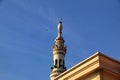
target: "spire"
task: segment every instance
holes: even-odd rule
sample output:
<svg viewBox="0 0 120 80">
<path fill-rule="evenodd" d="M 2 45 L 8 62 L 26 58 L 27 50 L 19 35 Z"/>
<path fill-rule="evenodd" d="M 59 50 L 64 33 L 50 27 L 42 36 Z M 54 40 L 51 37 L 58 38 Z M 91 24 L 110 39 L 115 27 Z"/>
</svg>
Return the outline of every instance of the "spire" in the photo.
<svg viewBox="0 0 120 80">
<path fill-rule="evenodd" d="M 61 19 L 58 24 L 58 35 L 56 39 L 63 39 L 62 36 L 62 28 L 63 30 L 62 23 L 62 19 Z"/>
<path fill-rule="evenodd" d="M 57 26 L 58 30 L 58 35 L 55 40 L 55 45 L 53 47 L 53 52 L 55 49 L 59 49 L 64 50 L 64 53 L 66 53 L 66 46 L 64 46 L 64 42 L 65 42 L 63 37 L 62 36 L 62 31 L 63 27 L 62 24 L 62 20 L 61 18 L 58 24 L 58 28 Z"/>
<path fill-rule="evenodd" d="M 63 37 L 62 36 L 62 31 L 63 27 L 62 24 L 62 20 L 60 20 L 58 24 L 58 35 L 55 40 L 55 43 L 52 49 L 53 53 L 53 66 L 51 68 L 50 80 L 54 80 L 56 76 L 57 76 L 63 72 L 66 71 L 65 63 L 65 59 L 63 58 L 65 58 L 66 50 L 66 46 L 64 45 L 64 41 L 65 42 Z"/>
</svg>

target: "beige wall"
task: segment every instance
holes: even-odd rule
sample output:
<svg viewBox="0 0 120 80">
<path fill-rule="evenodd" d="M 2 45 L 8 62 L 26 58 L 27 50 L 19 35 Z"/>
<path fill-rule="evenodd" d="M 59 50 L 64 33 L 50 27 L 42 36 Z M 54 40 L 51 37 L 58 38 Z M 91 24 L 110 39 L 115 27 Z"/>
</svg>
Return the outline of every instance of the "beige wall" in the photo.
<svg viewBox="0 0 120 80">
<path fill-rule="evenodd" d="M 78 79 L 75 80 L 100 80 L 100 74 L 98 70 L 96 73 L 96 71 L 92 73 L 90 73 L 90 74 Z"/>
<path fill-rule="evenodd" d="M 120 80 L 120 74 L 116 74 L 108 71 L 104 71 L 103 74 L 103 79 L 101 80 Z"/>
</svg>

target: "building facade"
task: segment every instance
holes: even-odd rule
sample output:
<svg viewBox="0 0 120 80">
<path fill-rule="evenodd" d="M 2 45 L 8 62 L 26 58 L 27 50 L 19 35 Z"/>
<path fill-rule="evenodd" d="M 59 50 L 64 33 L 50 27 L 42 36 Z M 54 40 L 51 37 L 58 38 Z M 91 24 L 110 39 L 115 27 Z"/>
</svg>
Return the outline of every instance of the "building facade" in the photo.
<svg viewBox="0 0 120 80">
<path fill-rule="evenodd" d="M 116 60 L 105 55 L 99 52 L 97 52 L 88 58 L 82 61 L 71 68 L 67 70 L 66 71 L 64 60 L 66 52 L 66 47 L 64 45 L 64 40 L 62 36 L 62 22 L 60 21 L 58 25 L 58 35 L 56 39 L 55 40 L 55 45 L 53 47 L 53 65 L 50 76 L 50 80 L 120 80 L 120 61 Z"/>
<path fill-rule="evenodd" d="M 83 61 L 77 64 L 63 73 L 62 73 L 55 78 L 55 80 L 120 80 L 120 62 L 105 55 L 99 52 L 97 52 L 91 56 Z"/>
</svg>

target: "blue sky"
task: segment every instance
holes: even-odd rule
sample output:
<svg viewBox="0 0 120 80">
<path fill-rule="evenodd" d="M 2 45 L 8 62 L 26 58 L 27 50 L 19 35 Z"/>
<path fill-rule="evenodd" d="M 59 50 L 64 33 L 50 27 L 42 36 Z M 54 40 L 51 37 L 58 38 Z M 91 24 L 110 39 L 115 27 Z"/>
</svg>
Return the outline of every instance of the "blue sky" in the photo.
<svg viewBox="0 0 120 80">
<path fill-rule="evenodd" d="M 50 68 L 52 65 L 52 49 L 51 49 L 54 44 L 54 40 L 57 35 L 57 25 L 61 17 L 63 20 L 63 36 L 66 42 L 64 43 L 67 45 L 66 66 L 68 68 L 69 68 L 76 64 L 98 51 L 103 53 L 118 60 L 120 60 L 120 0 L 0 0 L 0 80 L 49 80 Z"/>
</svg>

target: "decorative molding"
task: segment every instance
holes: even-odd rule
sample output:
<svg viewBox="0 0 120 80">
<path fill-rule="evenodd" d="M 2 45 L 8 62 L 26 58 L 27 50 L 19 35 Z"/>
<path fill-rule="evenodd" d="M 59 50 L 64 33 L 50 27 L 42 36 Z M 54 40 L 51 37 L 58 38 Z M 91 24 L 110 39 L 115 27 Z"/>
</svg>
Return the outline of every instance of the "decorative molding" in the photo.
<svg viewBox="0 0 120 80">
<path fill-rule="evenodd" d="M 102 76 L 104 71 L 105 70 L 109 71 L 115 74 L 120 75 L 120 70 L 119 72 L 120 68 L 120 62 L 103 54 L 99 52 L 97 52 L 88 58 L 79 63 L 66 71 L 56 77 L 55 80 L 75 80 L 79 78 L 81 78 L 87 75 L 89 75 L 89 74 L 94 72 L 97 71 L 101 74 L 98 75 L 102 75 L 99 77 L 102 78 L 104 77 Z M 102 69 L 102 73 L 101 71 Z"/>
</svg>

